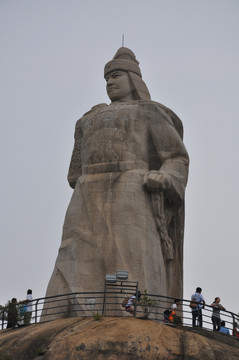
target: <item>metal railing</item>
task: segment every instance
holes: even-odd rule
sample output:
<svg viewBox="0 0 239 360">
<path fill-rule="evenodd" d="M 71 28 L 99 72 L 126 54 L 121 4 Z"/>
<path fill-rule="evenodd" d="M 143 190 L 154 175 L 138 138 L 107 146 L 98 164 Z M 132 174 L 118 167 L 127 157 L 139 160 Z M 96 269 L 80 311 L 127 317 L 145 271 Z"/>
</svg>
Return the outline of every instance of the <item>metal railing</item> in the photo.
<svg viewBox="0 0 239 360">
<path fill-rule="evenodd" d="M 44 322 L 66 317 L 113 316 L 119 317 L 126 316 L 133 316 L 126 312 L 121 305 L 124 298 L 132 296 L 138 289 L 138 282 L 123 281 L 116 284 L 106 284 L 104 292 L 80 292 L 65 294 L 34 299 L 32 302 L 32 314 L 31 323 Z M 170 324 L 164 317 L 164 311 L 170 308 L 175 298 L 160 295 L 150 294 L 146 294 L 152 301 L 154 305 L 147 305 L 143 306 L 136 302 L 135 307 L 135 312 L 134 316 L 141 318 L 147 317 L 152 320 Z M 192 327 L 192 317 L 191 310 L 189 306 L 190 300 L 180 299 L 180 305 L 177 310 L 177 314 L 181 319 L 182 325 Z M 221 320 L 224 320 L 231 334 L 233 334 L 234 326 L 237 321 L 237 314 L 230 311 L 221 310 Z M 202 310 L 203 320 L 202 329 L 213 330 L 211 317 L 213 308 L 206 304 Z M 7 311 L 1 311 L 1 329 L 7 328 Z M 19 316 L 18 321 L 18 325 L 24 325 L 24 320 Z M 142 293 L 141 301 L 143 304 L 144 296 Z"/>
</svg>

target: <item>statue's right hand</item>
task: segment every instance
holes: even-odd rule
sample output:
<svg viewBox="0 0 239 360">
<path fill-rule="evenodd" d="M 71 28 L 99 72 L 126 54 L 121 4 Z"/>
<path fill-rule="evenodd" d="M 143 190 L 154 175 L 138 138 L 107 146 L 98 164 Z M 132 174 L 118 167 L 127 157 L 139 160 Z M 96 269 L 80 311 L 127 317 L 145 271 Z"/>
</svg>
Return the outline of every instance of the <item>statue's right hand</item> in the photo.
<svg viewBox="0 0 239 360">
<path fill-rule="evenodd" d="M 168 190 L 171 186 L 171 180 L 167 175 L 156 172 L 151 172 L 144 176 L 144 187 L 150 192 L 156 192 Z"/>
</svg>

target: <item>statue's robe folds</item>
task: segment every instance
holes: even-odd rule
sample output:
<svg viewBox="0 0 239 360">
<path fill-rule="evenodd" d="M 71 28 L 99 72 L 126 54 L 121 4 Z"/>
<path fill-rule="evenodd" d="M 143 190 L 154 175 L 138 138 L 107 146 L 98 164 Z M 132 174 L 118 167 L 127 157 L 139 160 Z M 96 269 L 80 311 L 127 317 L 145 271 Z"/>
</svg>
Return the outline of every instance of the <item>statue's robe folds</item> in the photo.
<svg viewBox="0 0 239 360">
<path fill-rule="evenodd" d="M 138 281 L 140 291 L 147 289 L 148 293 L 178 297 L 182 297 L 183 285 L 183 244 L 184 222 L 184 194 L 188 172 L 188 155 L 182 140 L 182 122 L 173 112 L 157 102 L 149 101 L 132 101 L 118 104 L 101 104 L 94 107 L 76 123 L 74 148 L 69 171 L 68 180 L 74 191 L 65 218 L 62 240 L 54 270 L 48 286 L 46 296 L 75 292 L 103 291 L 105 273 L 115 274 L 117 270 L 128 270 L 130 281 Z M 145 177 L 150 171 L 165 174 L 171 179 L 172 185 L 170 191 L 163 193 L 163 210 L 166 222 L 166 230 L 171 242 L 173 253 L 170 259 L 166 254 L 166 249 L 161 238 L 152 204 L 152 196 L 144 185 Z"/>
</svg>

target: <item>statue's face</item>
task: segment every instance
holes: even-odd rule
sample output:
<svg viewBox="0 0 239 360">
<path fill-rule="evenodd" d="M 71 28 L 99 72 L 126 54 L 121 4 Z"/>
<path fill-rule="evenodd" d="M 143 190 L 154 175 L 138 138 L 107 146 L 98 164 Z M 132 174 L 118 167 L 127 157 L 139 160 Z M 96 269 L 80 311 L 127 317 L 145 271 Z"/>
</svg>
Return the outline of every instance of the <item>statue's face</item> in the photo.
<svg viewBox="0 0 239 360">
<path fill-rule="evenodd" d="M 117 70 L 115 71 L 110 72 L 112 73 L 107 74 L 105 78 L 107 83 L 106 87 L 107 93 L 112 102 L 118 101 L 120 102 L 133 100 L 132 91 L 129 77 L 126 71 Z"/>
</svg>

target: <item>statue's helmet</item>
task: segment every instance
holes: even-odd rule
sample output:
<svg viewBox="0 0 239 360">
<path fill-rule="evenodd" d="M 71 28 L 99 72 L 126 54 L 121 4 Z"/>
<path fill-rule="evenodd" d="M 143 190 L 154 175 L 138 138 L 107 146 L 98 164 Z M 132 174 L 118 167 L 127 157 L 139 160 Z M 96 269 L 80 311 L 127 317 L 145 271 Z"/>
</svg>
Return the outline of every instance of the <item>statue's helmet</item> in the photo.
<svg viewBox="0 0 239 360">
<path fill-rule="evenodd" d="M 128 74 L 132 84 L 132 91 L 134 95 L 135 100 L 150 100 L 150 95 L 146 85 L 142 79 L 142 75 L 139 67 L 139 63 L 136 58 L 133 52 L 129 49 L 125 47 L 118 48 L 118 50 L 112 60 L 108 62 L 105 66 L 104 71 L 104 78 L 113 71 L 120 70 L 128 72 Z"/>
</svg>

